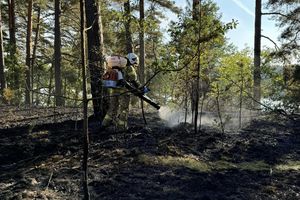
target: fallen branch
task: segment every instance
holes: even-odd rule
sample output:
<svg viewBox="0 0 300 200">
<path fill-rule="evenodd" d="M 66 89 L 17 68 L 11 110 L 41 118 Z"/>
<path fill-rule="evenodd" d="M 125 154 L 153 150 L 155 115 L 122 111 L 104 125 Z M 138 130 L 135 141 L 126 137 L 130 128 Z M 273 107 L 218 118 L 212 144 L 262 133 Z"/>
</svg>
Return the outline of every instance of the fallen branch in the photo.
<svg viewBox="0 0 300 200">
<path fill-rule="evenodd" d="M 48 188 L 52 179 L 53 175 L 53 171 L 52 170 L 47 184 L 45 191 L 46 190 L 48 190 Z"/>
</svg>

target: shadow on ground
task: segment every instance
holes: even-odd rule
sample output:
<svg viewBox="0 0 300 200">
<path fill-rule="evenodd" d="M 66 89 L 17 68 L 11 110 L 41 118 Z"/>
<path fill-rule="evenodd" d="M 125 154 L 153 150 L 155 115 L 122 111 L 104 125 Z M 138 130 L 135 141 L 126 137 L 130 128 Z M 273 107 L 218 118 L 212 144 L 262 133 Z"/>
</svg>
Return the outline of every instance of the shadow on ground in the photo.
<svg viewBox="0 0 300 200">
<path fill-rule="evenodd" d="M 158 118 L 157 113 L 146 114 L 148 125 L 144 127 L 142 117 L 135 115 L 130 115 L 130 129 L 125 132 L 112 132 L 100 129 L 98 121 L 91 119 L 89 129 L 90 133 L 89 186 L 91 199 L 196 199 L 210 200 L 225 199 L 247 200 L 252 199 L 300 199 L 300 182 L 299 121 L 294 122 L 285 120 L 278 122 L 267 120 L 254 121 L 246 129 L 234 134 L 228 133 L 224 135 L 214 128 L 204 127 L 199 134 L 195 135 L 190 124 L 182 124 L 171 128 L 166 126 L 164 122 Z M 68 121 L 63 123 L 39 125 L 34 127 L 26 126 L 0 130 L 0 199 L 82 199 L 81 182 L 81 163 L 82 153 L 81 140 L 82 132 L 80 123 L 73 121 Z"/>
</svg>

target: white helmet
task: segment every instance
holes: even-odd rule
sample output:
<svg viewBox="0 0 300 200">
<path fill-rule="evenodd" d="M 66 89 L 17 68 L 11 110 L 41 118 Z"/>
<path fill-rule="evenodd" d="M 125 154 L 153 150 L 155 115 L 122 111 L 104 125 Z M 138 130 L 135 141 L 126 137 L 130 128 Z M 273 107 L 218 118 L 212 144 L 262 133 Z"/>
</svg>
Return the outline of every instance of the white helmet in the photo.
<svg viewBox="0 0 300 200">
<path fill-rule="evenodd" d="M 139 60 L 138 61 L 138 56 L 134 53 L 129 53 L 127 56 L 127 58 L 129 61 L 131 65 L 138 64 Z"/>
</svg>

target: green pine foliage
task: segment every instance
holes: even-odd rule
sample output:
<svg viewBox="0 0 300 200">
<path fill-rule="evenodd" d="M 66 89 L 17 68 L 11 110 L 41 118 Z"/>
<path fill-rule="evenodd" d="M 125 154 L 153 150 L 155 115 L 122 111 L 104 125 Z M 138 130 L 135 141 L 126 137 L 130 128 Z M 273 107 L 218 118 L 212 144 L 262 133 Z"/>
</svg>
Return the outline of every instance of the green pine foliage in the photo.
<svg viewBox="0 0 300 200">
<path fill-rule="evenodd" d="M 204 110 L 216 111 L 216 96 L 220 104 L 218 109 L 225 111 L 231 108 L 238 108 L 242 97 L 244 108 L 250 108 L 253 83 L 252 76 L 253 71 L 252 52 L 248 49 L 238 50 L 227 42 L 225 35 L 228 30 L 238 28 L 238 22 L 234 20 L 225 23 L 221 23 L 221 14 L 216 3 L 210 0 L 201 1 L 200 11 L 197 17 L 193 17 L 191 5 L 184 10 L 179 8 L 172 1 L 150 0 L 145 3 L 145 41 L 146 59 L 145 76 L 151 91 L 148 95 L 156 99 L 162 104 L 170 104 L 181 107 L 187 105 L 191 109 L 193 91 L 196 78 L 198 76 L 197 65 L 200 61 L 200 100 Z M 266 49 L 262 52 L 262 98 L 274 101 L 279 101 L 286 108 L 295 112 L 299 109 L 300 90 L 299 43 L 299 6 L 296 1 L 274 1 L 270 0 L 268 4 L 271 12 L 278 12 L 283 13 L 275 18 L 282 29 L 282 44 L 277 51 Z M 32 40 L 34 45 L 37 28 L 37 14 L 40 7 L 41 13 L 39 32 L 34 63 L 32 64 L 33 74 L 34 105 L 41 106 L 54 106 L 54 71 L 53 67 L 54 39 L 54 1 L 41 0 L 34 3 Z M 81 88 L 80 31 L 79 2 L 75 0 L 62 1 L 61 25 L 62 43 L 62 72 L 63 94 L 66 98 L 66 106 L 80 105 L 75 99 L 81 99 Z M 22 105 L 24 101 L 25 83 L 25 47 L 27 10 L 25 0 L 16 0 L 16 16 L 17 28 L 16 32 L 17 48 L 17 53 L 11 57 L 9 53 L 12 47 L 9 42 L 8 16 L 7 1 L 2 1 L 2 10 L 5 57 L 5 74 L 7 82 L 9 101 L 12 104 Z M 139 53 L 139 20 L 138 1 L 130 1 L 131 16 L 126 16 L 124 12 L 124 0 L 109 1 L 101 1 L 101 8 L 105 50 L 107 55 L 113 54 L 126 55 L 126 46 L 125 25 L 130 17 L 132 38 L 134 52 Z M 166 10 L 176 13 L 178 18 L 170 23 L 170 28 L 166 34 L 160 24 L 166 19 Z M 166 38 L 167 33 L 170 37 Z"/>
<path fill-rule="evenodd" d="M 279 27 L 282 32 L 279 38 L 281 43 L 276 51 L 271 52 L 270 55 L 272 59 L 273 66 L 277 66 L 278 67 L 274 70 L 276 75 L 270 79 L 274 82 L 274 91 L 271 95 L 272 99 L 280 102 L 279 107 L 286 109 L 292 112 L 299 112 L 300 106 L 300 100 L 299 67 L 300 39 L 300 35 L 298 34 L 300 30 L 300 6 L 299 1 L 295 0 L 280 0 L 276 1 L 272 0 L 269 0 L 266 6 L 271 11 L 274 18 L 277 22 L 277 26 Z M 273 63 L 277 60 L 276 64 Z"/>
</svg>

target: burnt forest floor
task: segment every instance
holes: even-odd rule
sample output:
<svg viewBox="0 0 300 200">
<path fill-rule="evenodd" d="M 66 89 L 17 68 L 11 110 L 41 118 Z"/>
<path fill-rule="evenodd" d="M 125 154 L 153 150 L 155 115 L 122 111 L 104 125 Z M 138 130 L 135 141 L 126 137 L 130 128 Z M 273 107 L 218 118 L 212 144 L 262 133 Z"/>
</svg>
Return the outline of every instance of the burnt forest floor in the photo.
<svg viewBox="0 0 300 200">
<path fill-rule="evenodd" d="M 108 199 L 117 200 L 158 199 L 241 200 L 271 200 L 276 199 L 289 200 L 300 199 L 300 119 L 292 120 L 276 118 L 265 118 L 253 121 L 245 128 L 238 132 L 222 134 L 215 128 L 205 127 L 195 136 L 192 126 L 188 124 L 183 124 L 170 128 L 159 118 L 157 113 L 150 113 L 146 114 L 148 125 L 144 126 L 142 117 L 140 113 L 131 113 L 129 120 L 130 128 L 127 132 L 113 132 L 106 130 L 101 130 L 97 122 L 91 118 L 89 126 L 90 135 L 89 174 L 89 184 L 90 198 L 102 200 Z M 82 147 L 82 121 L 76 121 L 77 115 L 73 109 L 63 110 L 49 110 L 19 111 L 13 108 L 2 109 L 0 123 L 0 199 L 82 199 L 81 173 Z"/>
</svg>

